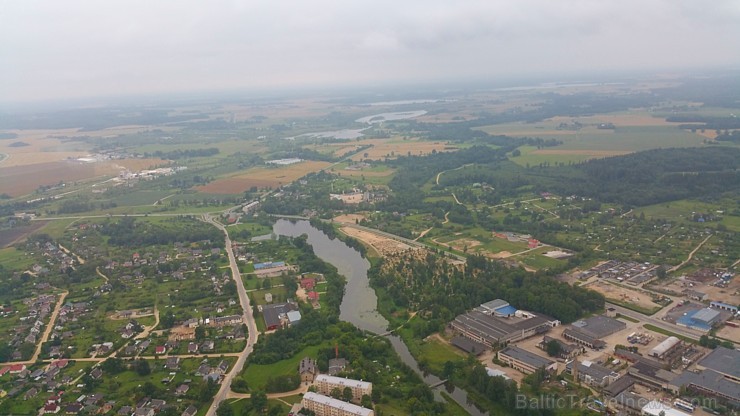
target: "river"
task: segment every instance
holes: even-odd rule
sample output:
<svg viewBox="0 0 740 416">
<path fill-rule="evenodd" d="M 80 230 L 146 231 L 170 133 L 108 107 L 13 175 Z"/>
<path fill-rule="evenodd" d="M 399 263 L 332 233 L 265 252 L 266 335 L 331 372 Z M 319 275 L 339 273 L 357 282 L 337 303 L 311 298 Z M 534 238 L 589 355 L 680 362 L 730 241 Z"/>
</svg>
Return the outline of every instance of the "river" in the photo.
<svg viewBox="0 0 740 416">
<path fill-rule="evenodd" d="M 308 236 L 308 243 L 312 245 L 316 255 L 323 260 L 335 266 L 340 274 L 346 277 L 347 281 L 345 292 L 340 308 L 340 319 L 351 323 L 361 329 L 377 334 L 386 333 L 388 322 L 377 310 L 377 297 L 375 291 L 370 287 L 367 273 L 371 264 L 355 250 L 345 244 L 339 239 L 331 240 L 321 231 L 310 225 L 308 221 L 302 220 L 294 222 L 283 219 L 279 219 L 273 227 L 274 234 L 292 237 L 296 237 L 304 234 Z M 431 374 L 426 374 L 421 371 L 417 363 L 400 337 L 392 335 L 388 337 L 394 349 L 404 362 L 423 378 L 426 384 L 431 386 L 439 384 L 442 380 Z M 468 403 L 467 394 L 464 390 L 450 386 L 444 386 L 434 389 L 435 398 L 440 401 L 444 400 L 439 392 L 441 388 L 470 414 L 476 416 L 483 416 L 489 414 L 480 411 L 473 405 Z"/>
</svg>

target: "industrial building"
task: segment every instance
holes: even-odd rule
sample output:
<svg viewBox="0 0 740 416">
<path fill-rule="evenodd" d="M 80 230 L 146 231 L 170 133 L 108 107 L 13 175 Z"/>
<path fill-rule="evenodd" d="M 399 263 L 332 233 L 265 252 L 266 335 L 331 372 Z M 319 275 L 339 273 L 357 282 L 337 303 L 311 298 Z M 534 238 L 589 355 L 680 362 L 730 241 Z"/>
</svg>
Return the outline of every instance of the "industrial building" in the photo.
<svg viewBox="0 0 740 416">
<path fill-rule="evenodd" d="M 515 346 L 510 346 L 498 352 L 497 358 L 511 367 L 526 374 L 530 374 L 541 368 L 543 368 L 548 371 L 552 371 L 556 370 L 557 364 L 553 361 L 540 356 Z"/>
<path fill-rule="evenodd" d="M 570 340 L 593 349 L 603 349 L 607 345 L 601 339 L 625 329 L 627 323 L 602 315 L 598 315 L 586 319 L 577 321 L 572 324 L 570 328 L 566 329 L 563 333 L 563 337 Z"/>
<path fill-rule="evenodd" d="M 685 327 L 702 331 L 707 332 L 720 320 L 721 316 L 720 312 L 718 310 L 709 308 L 705 308 L 701 309 L 695 310 L 686 313 L 678 319 L 676 320 L 676 324 Z"/>
<path fill-rule="evenodd" d="M 460 315 L 450 324 L 451 328 L 466 337 L 489 347 L 497 345 L 503 345 L 549 331 L 553 327 L 560 325 L 560 321 L 550 317 L 516 309 L 500 298 L 483 304 L 471 311 Z"/>
<path fill-rule="evenodd" d="M 305 393 L 301 402 L 302 407 L 315 413 L 316 416 L 374 416 L 374 411 L 369 409 L 339 400 L 323 395 L 312 392 Z"/>
<path fill-rule="evenodd" d="M 679 410 L 673 408 L 661 402 L 653 400 L 647 403 L 642 409 L 641 414 L 644 416 L 690 416 L 689 414 Z"/>
<path fill-rule="evenodd" d="M 593 362 L 584 360 L 582 363 L 575 360 L 567 363 L 566 366 L 566 372 L 572 375 L 579 380 L 589 385 L 604 388 L 619 378 L 619 374 L 605 367 Z"/>
<path fill-rule="evenodd" d="M 655 347 L 650 351 L 649 355 L 656 358 L 662 359 L 671 354 L 675 349 L 681 345 L 681 340 L 674 336 L 670 336 Z"/>
</svg>

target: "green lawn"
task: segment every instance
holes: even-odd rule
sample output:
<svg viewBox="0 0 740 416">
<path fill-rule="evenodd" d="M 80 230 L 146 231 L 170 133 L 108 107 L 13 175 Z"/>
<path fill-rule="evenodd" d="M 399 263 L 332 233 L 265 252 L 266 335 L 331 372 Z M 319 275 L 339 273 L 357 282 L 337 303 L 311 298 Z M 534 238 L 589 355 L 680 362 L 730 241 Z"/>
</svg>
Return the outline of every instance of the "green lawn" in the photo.
<svg viewBox="0 0 740 416">
<path fill-rule="evenodd" d="M 288 359 L 277 362 L 273 364 L 266 365 L 254 364 L 248 364 L 246 368 L 239 376 L 247 381 L 250 390 L 259 389 L 264 389 L 268 378 L 277 376 L 295 374 L 298 370 L 300 360 L 306 357 L 317 358 L 317 354 L 320 349 L 329 344 L 306 347 L 294 356 Z"/>
</svg>

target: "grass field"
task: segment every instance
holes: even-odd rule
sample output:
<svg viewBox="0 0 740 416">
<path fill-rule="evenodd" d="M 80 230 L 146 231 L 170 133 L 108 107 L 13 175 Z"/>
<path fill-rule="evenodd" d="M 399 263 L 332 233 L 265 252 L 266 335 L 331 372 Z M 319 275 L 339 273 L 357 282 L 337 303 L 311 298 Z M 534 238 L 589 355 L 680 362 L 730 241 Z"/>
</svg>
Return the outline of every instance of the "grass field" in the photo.
<svg viewBox="0 0 740 416">
<path fill-rule="evenodd" d="M 310 346 L 305 348 L 289 359 L 283 360 L 276 363 L 267 365 L 249 364 L 246 368 L 240 375 L 248 384 L 250 390 L 263 389 L 267 382 L 268 378 L 284 375 L 289 375 L 297 373 L 300 360 L 306 357 L 317 358 L 318 351 L 323 347 L 328 346 L 326 345 L 320 345 Z"/>
</svg>

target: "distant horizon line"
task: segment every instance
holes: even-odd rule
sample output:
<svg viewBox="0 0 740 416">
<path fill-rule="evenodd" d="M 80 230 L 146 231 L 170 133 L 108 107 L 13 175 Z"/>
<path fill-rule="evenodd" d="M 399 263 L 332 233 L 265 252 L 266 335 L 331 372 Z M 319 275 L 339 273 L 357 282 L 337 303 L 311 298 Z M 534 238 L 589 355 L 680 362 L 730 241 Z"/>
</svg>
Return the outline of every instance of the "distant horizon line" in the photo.
<svg viewBox="0 0 740 416">
<path fill-rule="evenodd" d="M 335 97 L 343 95 L 358 97 L 365 95 L 378 101 L 391 101 L 395 99 L 442 99 L 448 94 L 458 93 L 468 90 L 513 91 L 520 88 L 554 88 L 562 86 L 585 84 L 616 84 L 643 79 L 655 79 L 676 80 L 704 76 L 726 76 L 740 73 L 740 68 L 727 68 L 687 69 L 671 71 L 663 70 L 621 70 L 499 76 L 492 79 L 448 79 L 415 81 L 401 80 L 390 80 L 383 82 L 355 82 L 331 85 L 321 84 L 284 86 L 218 88 L 212 89 L 185 89 L 174 91 L 139 92 L 130 94 L 116 93 L 70 97 L 4 101 L 0 97 L 0 112 L 11 113 L 42 110 L 51 111 L 67 108 L 79 109 L 124 106 L 154 106 L 187 102 L 200 103 L 215 100 L 267 100 L 322 96 Z"/>
</svg>

